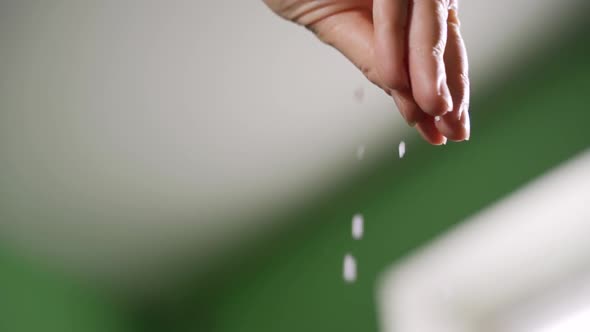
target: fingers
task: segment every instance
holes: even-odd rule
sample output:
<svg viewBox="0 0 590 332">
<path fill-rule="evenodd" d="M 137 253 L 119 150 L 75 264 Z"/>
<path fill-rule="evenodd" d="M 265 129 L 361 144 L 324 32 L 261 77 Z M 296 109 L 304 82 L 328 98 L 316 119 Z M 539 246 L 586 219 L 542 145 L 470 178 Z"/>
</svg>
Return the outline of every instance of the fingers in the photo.
<svg viewBox="0 0 590 332">
<path fill-rule="evenodd" d="M 409 125 L 413 127 L 419 122 L 423 121 L 425 119 L 426 115 L 419 107 L 414 100 L 412 95 L 411 90 L 406 90 L 400 91 L 396 90 L 392 90 L 392 96 L 397 106 L 400 113 L 404 118 Z"/>
<path fill-rule="evenodd" d="M 467 55 L 464 43 L 460 33 L 458 19 L 456 9 L 449 10 L 447 44 L 444 57 L 447 79 L 447 83 L 450 89 L 453 101 L 453 111 L 444 115 L 436 122 L 436 126 L 442 134 L 452 140 L 457 141 L 468 140 L 470 135 L 470 127 L 468 110 L 470 93 L 470 86 L 468 76 L 468 64 Z"/>
<path fill-rule="evenodd" d="M 433 116 L 442 115 L 452 110 L 452 99 L 446 81 L 445 65 L 443 59 L 443 54 L 446 46 L 447 32 L 448 0 L 413 0 L 413 5 L 410 9 L 409 34 L 409 66 L 410 78 L 414 97 L 417 103 L 423 111 Z"/>
<path fill-rule="evenodd" d="M 457 141 L 468 139 L 470 130 L 467 108 L 469 101 L 469 85 L 467 77 L 467 59 L 464 45 L 459 32 L 454 0 L 374 0 L 372 17 L 370 10 L 355 10 L 339 12 L 306 25 L 324 42 L 336 48 L 360 69 L 369 80 L 392 95 L 402 115 L 409 124 L 416 127 L 419 133 L 431 144 L 438 145 L 446 143 L 447 138 Z M 409 25 L 408 40 L 406 45 L 404 27 Z M 408 8 L 406 1 L 412 1 Z"/>
<path fill-rule="evenodd" d="M 382 79 L 383 75 L 378 72 L 378 67 L 377 62 L 383 60 L 375 56 L 374 31 L 374 27 L 370 16 L 357 12 L 345 12 L 318 22 L 311 27 L 321 40 L 337 49 L 359 68 L 371 82 L 380 87 L 392 96 L 400 112 L 407 122 L 412 126 L 423 119 L 424 115 L 414 100 L 408 84 L 405 89 L 395 90 L 390 87 L 391 84 L 398 84 L 391 81 L 387 82 Z M 400 68 L 405 68 L 403 57 L 403 52 L 399 59 L 402 63 Z M 397 72 L 392 72 L 393 77 L 400 77 Z M 407 73 L 404 79 L 407 83 Z"/>
<path fill-rule="evenodd" d="M 410 126 L 414 126 L 424 118 L 424 113 L 420 109 L 414 100 L 410 86 L 407 67 L 407 26 L 409 5 L 408 0 L 374 0 L 373 5 L 373 17 L 375 52 L 375 63 L 380 81 L 389 89 L 394 100 L 400 112 L 406 121 Z"/>
<path fill-rule="evenodd" d="M 408 11 L 408 0 L 374 0 L 373 5 L 373 17 L 374 31 L 375 53 L 376 64 L 379 76 L 384 85 L 390 89 L 401 90 L 410 90 L 409 82 L 406 63 L 407 23 Z"/>
<path fill-rule="evenodd" d="M 435 125 L 435 121 L 433 117 L 429 115 L 425 115 L 425 119 L 417 124 L 416 128 L 421 135 L 425 140 L 431 144 L 436 145 L 441 145 L 446 144 L 447 138 L 441 134 L 438 130 Z"/>
</svg>

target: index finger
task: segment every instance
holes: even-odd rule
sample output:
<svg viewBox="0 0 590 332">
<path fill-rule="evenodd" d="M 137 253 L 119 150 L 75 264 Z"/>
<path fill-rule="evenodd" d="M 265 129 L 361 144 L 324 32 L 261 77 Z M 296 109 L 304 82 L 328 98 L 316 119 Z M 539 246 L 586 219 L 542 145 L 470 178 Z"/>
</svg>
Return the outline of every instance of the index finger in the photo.
<svg viewBox="0 0 590 332">
<path fill-rule="evenodd" d="M 374 0 L 373 7 L 373 16 L 376 65 L 381 79 L 388 88 L 398 90 L 409 90 L 409 83 L 406 62 L 407 21 L 408 9 L 408 0 Z"/>
<path fill-rule="evenodd" d="M 409 28 L 409 60 L 410 78 L 415 99 L 419 106 L 427 113 L 433 116 L 442 115 L 452 110 L 453 102 L 446 81 L 445 65 L 443 59 L 443 55 L 446 47 L 447 33 L 448 0 L 413 0 Z"/>
</svg>

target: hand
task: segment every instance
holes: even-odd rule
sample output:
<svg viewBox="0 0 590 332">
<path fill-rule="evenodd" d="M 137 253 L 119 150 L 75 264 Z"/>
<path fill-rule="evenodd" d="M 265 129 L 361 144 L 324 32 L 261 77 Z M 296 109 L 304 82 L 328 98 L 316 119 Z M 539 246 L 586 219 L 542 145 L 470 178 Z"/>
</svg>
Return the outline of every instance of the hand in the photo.
<svg viewBox="0 0 590 332">
<path fill-rule="evenodd" d="M 401 114 L 410 125 L 415 127 L 427 141 L 434 145 L 446 144 L 447 138 L 456 141 L 468 140 L 470 135 L 468 62 L 465 47 L 459 29 L 457 0 L 265 0 L 266 4 L 280 16 L 304 26 L 312 31 L 324 42 L 335 47 L 361 70 L 368 79 L 393 97 Z"/>
</svg>

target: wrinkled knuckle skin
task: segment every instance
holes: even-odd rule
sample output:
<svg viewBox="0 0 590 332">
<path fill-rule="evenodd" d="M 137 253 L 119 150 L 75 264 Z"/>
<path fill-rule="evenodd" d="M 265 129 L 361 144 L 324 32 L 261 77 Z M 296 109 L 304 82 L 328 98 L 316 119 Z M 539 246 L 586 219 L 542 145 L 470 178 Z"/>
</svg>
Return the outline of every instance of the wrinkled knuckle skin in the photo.
<svg viewBox="0 0 590 332">
<path fill-rule="evenodd" d="M 377 86 L 378 86 L 387 92 L 388 90 L 386 86 L 382 83 L 377 72 L 374 68 L 366 66 L 360 65 L 359 64 L 358 68 L 369 81 Z"/>
<path fill-rule="evenodd" d="M 401 71 L 397 72 L 390 71 L 381 74 L 380 77 L 384 85 L 390 89 L 400 91 L 408 90 L 409 87 L 405 78 L 402 76 L 403 74 Z"/>
<path fill-rule="evenodd" d="M 459 79 L 462 85 L 468 89 L 469 89 L 470 85 L 470 80 L 468 75 L 466 74 L 460 74 L 459 77 Z"/>
</svg>

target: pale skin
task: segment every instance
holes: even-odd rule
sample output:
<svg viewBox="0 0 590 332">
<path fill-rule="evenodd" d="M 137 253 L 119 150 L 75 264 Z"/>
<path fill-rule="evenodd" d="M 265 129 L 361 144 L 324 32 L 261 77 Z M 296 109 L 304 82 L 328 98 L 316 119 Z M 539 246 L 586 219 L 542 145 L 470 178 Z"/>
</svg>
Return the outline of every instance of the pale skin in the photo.
<svg viewBox="0 0 590 332">
<path fill-rule="evenodd" d="M 401 114 L 410 126 L 414 126 L 426 141 L 435 145 L 446 144 L 447 140 L 458 141 L 468 140 L 470 135 L 468 63 L 466 50 L 460 33 L 458 15 L 458 0 L 263 0 L 273 11 L 282 17 L 308 28 L 323 42 L 336 48 L 358 68 L 373 83 L 392 96 Z"/>
</svg>

